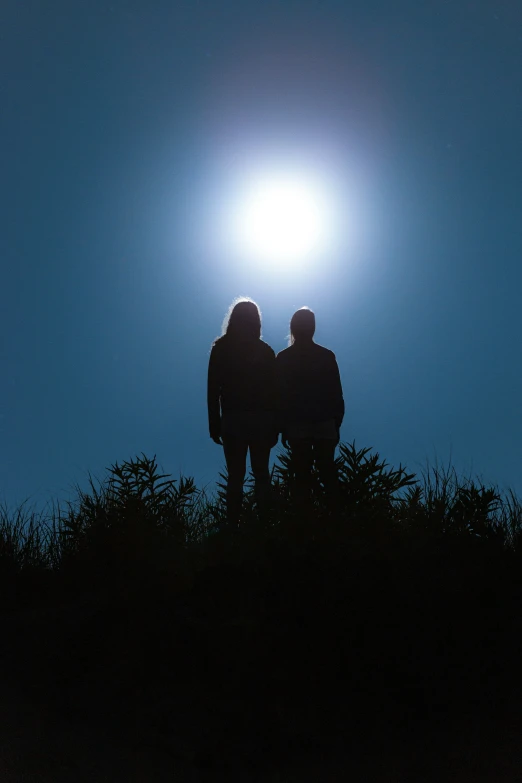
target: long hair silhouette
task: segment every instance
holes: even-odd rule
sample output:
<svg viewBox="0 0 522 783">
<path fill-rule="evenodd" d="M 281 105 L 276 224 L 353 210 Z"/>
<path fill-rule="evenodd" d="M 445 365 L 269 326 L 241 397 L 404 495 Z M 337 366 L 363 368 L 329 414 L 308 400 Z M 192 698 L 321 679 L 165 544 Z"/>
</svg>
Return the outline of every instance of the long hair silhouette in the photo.
<svg viewBox="0 0 522 783">
<path fill-rule="evenodd" d="M 257 303 L 248 297 L 239 297 L 233 301 L 228 310 L 223 321 L 221 338 L 225 336 L 237 340 L 253 340 L 261 338 L 261 312 Z"/>
</svg>

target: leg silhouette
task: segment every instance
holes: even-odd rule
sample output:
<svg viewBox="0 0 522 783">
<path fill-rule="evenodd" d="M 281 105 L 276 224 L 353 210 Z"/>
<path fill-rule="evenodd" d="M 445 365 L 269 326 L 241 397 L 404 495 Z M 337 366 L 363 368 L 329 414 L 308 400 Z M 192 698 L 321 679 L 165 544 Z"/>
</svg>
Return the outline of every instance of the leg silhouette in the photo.
<svg viewBox="0 0 522 783">
<path fill-rule="evenodd" d="M 255 492 L 258 508 L 263 514 L 268 510 L 270 503 L 270 484 L 269 461 L 271 446 L 270 442 L 262 441 L 254 441 L 250 443 L 250 457 L 251 467 L 255 482 Z"/>
<path fill-rule="evenodd" d="M 328 439 L 314 439 L 314 457 L 319 476 L 324 488 L 327 493 L 335 493 L 338 477 L 335 462 L 335 450 L 337 445 L 335 441 Z"/>
<path fill-rule="evenodd" d="M 311 476 L 314 458 L 313 449 L 313 442 L 311 438 L 300 438 L 289 440 L 295 474 L 294 485 L 294 496 L 297 503 L 300 507 L 305 508 L 310 498 L 311 490 Z"/>
<path fill-rule="evenodd" d="M 326 504 L 331 510 L 335 509 L 338 497 L 338 490 L 339 486 L 337 468 L 335 462 L 335 451 L 337 443 L 330 439 L 317 439 L 314 443 L 314 457 L 320 480 L 323 485 L 325 494 Z"/>
<path fill-rule="evenodd" d="M 248 442 L 242 438 L 234 437 L 228 437 L 223 439 L 224 452 L 227 466 L 228 477 L 226 493 L 227 517 L 227 521 L 232 524 L 238 524 L 242 505 L 243 491 L 243 486 L 246 470 L 246 460 L 248 448 Z"/>
</svg>

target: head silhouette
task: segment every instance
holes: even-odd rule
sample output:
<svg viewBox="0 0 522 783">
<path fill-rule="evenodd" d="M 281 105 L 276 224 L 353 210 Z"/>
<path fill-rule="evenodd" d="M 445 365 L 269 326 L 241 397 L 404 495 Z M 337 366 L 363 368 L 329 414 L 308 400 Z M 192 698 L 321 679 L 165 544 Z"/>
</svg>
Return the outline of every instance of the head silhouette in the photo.
<svg viewBox="0 0 522 783">
<path fill-rule="evenodd" d="M 230 338 L 242 340 L 249 339 L 259 339 L 261 336 L 261 313 L 259 307 L 253 300 L 242 298 L 239 300 L 235 300 L 229 309 L 223 323 L 223 334 Z"/>
<path fill-rule="evenodd" d="M 290 323 L 290 344 L 310 341 L 312 340 L 315 332 L 315 314 L 307 307 L 303 307 L 296 311 L 292 317 Z"/>
</svg>

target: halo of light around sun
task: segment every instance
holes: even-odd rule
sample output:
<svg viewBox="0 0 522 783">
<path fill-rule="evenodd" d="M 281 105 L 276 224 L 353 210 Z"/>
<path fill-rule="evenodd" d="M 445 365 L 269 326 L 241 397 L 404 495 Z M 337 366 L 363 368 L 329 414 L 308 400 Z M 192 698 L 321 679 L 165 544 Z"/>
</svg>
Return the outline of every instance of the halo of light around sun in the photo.
<svg viewBox="0 0 522 783">
<path fill-rule="evenodd" d="M 336 227 L 334 201 L 333 195 L 319 178 L 303 172 L 265 170 L 250 175 L 238 187 L 225 214 L 226 232 L 237 255 L 245 261 L 255 262 L 274 267 L 282 265 L 286 267 L 306 261 L 319 260 L 331 247 L 335 239 Z"/>
</svg>

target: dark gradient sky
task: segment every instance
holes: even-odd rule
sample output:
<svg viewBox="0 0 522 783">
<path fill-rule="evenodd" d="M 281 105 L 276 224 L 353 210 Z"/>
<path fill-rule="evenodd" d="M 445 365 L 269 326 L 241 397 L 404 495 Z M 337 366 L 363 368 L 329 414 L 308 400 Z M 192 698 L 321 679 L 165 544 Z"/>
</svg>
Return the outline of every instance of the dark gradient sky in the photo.
<svg viewBox="0 0 522 783">
<path fill-rule="evenodd" d="M 1 306 L 0 495 L 9 503 L 69 496 L 71 485 L 141 451 L 154 455 L 168 472 L 191 474 L 202 484 L 214 481 L 223 453 L 208 437 L 205 392 L 208 351 L 230 301 L 238 294 L 252 295 L 263 309 L 264 337 L 278 352 L 284 347 L 292 310 L 306 303 L 317 312 L 317 341 L 337 352 L 348 407 L 341 437 L 377 448 L 390 462 L 415 469 L 434 454 L 501 484 L 522 490 L 522 391 L 520 298 L 522 285 L 522 4 L 511 2 L 370 0 L 307 2 L 160 0 L 4 1 L 0 15 Z M 282 158 L 296 150 L 316 168 L 324 158 L 340 172 L 346 190 L 347 230 L 335 256 L 290 273 L 249 263 L 232 263 L 212 248 L 207 220 L 226 188 L 226 166 L 268 150 Z"/>
</svg>

